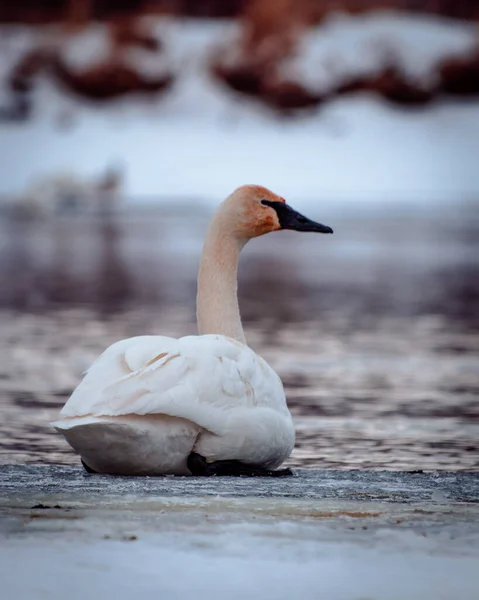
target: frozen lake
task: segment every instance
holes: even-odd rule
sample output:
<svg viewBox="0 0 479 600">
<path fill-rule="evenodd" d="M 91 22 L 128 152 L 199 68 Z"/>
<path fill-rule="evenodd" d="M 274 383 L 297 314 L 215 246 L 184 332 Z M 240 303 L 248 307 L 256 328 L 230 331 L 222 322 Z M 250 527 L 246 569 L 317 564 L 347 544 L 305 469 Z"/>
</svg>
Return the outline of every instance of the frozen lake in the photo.
<svg viewBox="0 0 479 600">
<path fill-rule="evenodd" d="M 477 474 L 444 473 L 429 474 L 299 471 L 295 477 L 285 480 L 213 478 L 118 478 L 86 475 L 76 467 L 0 467 L 0 572 L 4 596 L 17 600 L 46 597 L 56 600 L 67 595 L 73 599 L 100 595 L 105 599 L 150 598 L 154 594 L 164 598 L 250 598 L 273 599 L 325 597 L 339 599 L 379 598 L 383 600 L 440 599 L 476 600 L 479 581 L 476 564 L 479 557 L 479 479 Z"/>
</svg>

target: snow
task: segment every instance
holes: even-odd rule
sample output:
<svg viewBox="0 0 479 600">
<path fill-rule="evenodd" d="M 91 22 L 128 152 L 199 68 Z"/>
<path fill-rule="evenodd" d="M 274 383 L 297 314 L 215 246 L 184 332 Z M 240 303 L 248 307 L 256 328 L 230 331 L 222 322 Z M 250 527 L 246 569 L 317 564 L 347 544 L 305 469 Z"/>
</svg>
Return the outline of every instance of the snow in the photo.
<svg viewBox="0 0 479 600">
<path fill-rule="evenodd" d="M 109 59 L 113 50 L 113 44 L 107 33 L 107 25 L 96 24 L 71 36 L 64 45 L 64 53 L 63 58 L 67 66 L 75 72 L 82 72 L 93 64 Z M 145 76 L 152 77 L 164 74 L 167 69 L 167 60 L 174 57 L 161 55 L 138 48 L 133 47 L 125 49 L 123 57 L 129 65 L 135 68 Z M 156 33 L 161 37 L 167 34 L 167 29 L 159 24 Z"/>
<path fill-rule="evenodd" d="M 377 13 L 367 13 L 353 17 L 341 14 L 332 14 L 321 26 L 302 38 L 300 49 L 294 67 L 299 68 L 306 81 L 313 87 L 318 87 L 318 71 L 321 76 L 319 89 L 327 90 L 341 78 L 373 73 L 386 66 L 390 60 L 394 59 L 408 76 L 418 80 L 430 79 L 431 83 L 434 79 L 432 75 L 439 61 L 447 57 L 464 55 L 476 47 L 478 40 L 477 26 L 435 17 L 386 11 Z"/>
<path fill-rule="evenodd" d="M 102 108 L 60 94 L 47 79 L 40 83 L 35 118 L 31 123 L 3 126 L 0 132 L 0 195 L 20 194 L 36 175 L 73 171 L 81 177 L 92 177 L 113 164 L 125 164 L 127 197 L 157 201 L 159 197 L 178 200 L 195 198 L 216 202 L 243 183 L 262 183 L 289 198 L 310 202 L 385 201 L 406 198 L 426 201 L 469 199 L 479 196 L 479 103 L 471 101 L 441 101 L 422 110 L 400 110 L 368 95 L 335 100 L 313 114 L 283 121 L 255 102 L 234 95 L 209 77 L 207 62 L 235 30 L 230 23 L 215 22 L 165 21 L 157 26 L 164 30 L 170 64 L 182 73 L 171 91 L 156 100 L 119 101 Z M 406 70 L 415 76 L 424 73 L 444 54 L 465 52 L 474 45 L 477 33 L 473 26 L 436 18 L 380 13 L 361 18 L 335 17 L 305 39 L 299 63 L 305 76 L 321 64 L 326 78 L 342 73 L 376 68 L 382 56 L 374 50 L 385 43 L 397 49 Z M 80 65 L 88 54 L 101 53 L 101 35 L 97 27 L 88 43 L 76 38 L 66 54 Z M 23 27 L 18 41 L 12 33 L 6 41 L 9 57 L 27 44 L 29 32 Z M 152 60 L 134 53 L 129 59 L 143 64 L 144 71 L 153 74 Z M 67 129 L 58 129 L 59 114 L 72 113 L 73 125 Z M 324 67 L 333 55 L 338 57 L 329 73 Z"/>
</svg>

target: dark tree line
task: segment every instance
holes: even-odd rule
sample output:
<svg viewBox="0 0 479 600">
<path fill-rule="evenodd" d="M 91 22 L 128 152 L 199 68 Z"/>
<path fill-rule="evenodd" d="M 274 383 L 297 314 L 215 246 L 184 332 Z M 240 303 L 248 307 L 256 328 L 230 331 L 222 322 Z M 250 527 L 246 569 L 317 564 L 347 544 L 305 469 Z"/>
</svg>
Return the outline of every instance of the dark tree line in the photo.
<svg viewBox="0 0 479 600">
<path fill-rule="evenodd" d="M 11 2 L 4 0 L 0 2 L 0 22 L 22 22 L 39 23 L 69 19 L 74 20 L 107 19 L 123 15 L 134 15 L 147 12 L 173 13 L 193 17 L 232 17 L 241 14 L 250 0 L 18 0 Z M 320 8 L 330 8 L 358 11 L 379 7 L 389 7 L 422 12 L 428 12 L 463 19 L 479 19 L 479 0 L 298 0 Z"/>
</svg>

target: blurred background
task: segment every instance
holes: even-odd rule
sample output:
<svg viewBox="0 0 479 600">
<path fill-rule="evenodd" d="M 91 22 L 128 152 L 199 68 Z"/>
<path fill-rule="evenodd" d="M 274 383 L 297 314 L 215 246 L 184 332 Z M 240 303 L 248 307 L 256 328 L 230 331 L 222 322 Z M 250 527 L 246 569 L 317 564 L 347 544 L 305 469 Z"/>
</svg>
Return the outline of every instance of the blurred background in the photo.
<svg viewBox="0 0 479 600">
<path fill-rule="evenodd" d="M 239 295 L 248 341 L 281 375 L 297 429 L 297 443 L 290 465 L 323 468 L 478 470 L 479 455 L 479 0 L 21 0 L 0 4 L 0 452 L 0 462 L 78 464 L 78 458 L 49 426 L 84 372 L 107 345 L 123 337 L 149 333 L 179 336 L 195 332 L 196 273 L 205 230 L 215 206 L 240 184 L 255 183 L 269 187 L 302 212 L 335 228 L 334 237 L 282 232 L 249 243 L 241 259 Z"/>
</svg>

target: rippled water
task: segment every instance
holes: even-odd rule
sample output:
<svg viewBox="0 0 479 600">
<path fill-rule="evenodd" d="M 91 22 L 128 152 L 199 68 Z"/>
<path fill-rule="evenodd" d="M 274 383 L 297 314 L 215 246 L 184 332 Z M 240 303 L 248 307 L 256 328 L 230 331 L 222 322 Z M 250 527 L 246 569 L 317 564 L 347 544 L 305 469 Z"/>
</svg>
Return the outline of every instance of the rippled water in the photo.
<svg viewBox="0 0 479 600">
<path fill-rule="evenodd" d="M 303 235 L 283 232 L 254 241 L 246 248 L 240 270 L 240 301 L 249 344 L 269 361 L 282 377 L 297 429 L 297 443 L 290 464 L 314 467 L 410 469 L 479 469 L 479 217 L 471 207 L 453 207 L 430 210 L 372 210 L 345 214 L 333 209 L 316 217 L 335 228 L 335 236 Z M 0 224 L 1 263 L 0 315 L 2 360 L 0 364 L 0 462 L 77 464 L 78 459 L 49 425 L 90 363 L 108 344 L 127 336 L 150 333 L 178 336 L 194 332 L 195 274 L 208 216 L 198 213 L 186 219 L 174 212 L 163 214 L 138 210 L 108 217 L 69 215 L 46 221 L 2 220 Z"/>
</svg>

